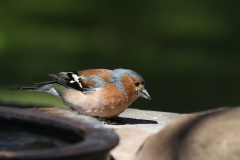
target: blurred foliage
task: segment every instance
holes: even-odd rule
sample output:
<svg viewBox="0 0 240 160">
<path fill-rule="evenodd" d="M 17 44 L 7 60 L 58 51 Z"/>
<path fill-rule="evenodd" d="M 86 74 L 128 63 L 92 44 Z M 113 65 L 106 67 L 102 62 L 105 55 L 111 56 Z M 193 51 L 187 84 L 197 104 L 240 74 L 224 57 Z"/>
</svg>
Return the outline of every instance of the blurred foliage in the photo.
<svg viewBox="0 0 240 160">
<path fill-rule="evenodd" d="M 239 1 L 225 1 L 207 0 L 195 1 L 186 0 L 178 1 L 164 0 L 160 1 L 154 0 L 145 1 L 129 0 L 114 1 L 106 0 L 99 1 L 95 0 L 50 0 L 0 0 L 0 70 L 2 74 L 0 82 L 0 101 L 8 102 L 41 104 L 55 106 L 60 106 L 61 101 L 43 93 L 17 91 L 6 92 L 7 88 L 25 85 L 30 85 L 35 82 L 48 81 L 47 73 L 56 73 L 61 71 L 89 69 L 94 68 L 128 68 L 134 70 L 143 76 L 148 86 L 148 91 L 152 98 L 151 102 L 140 98 L 131 107 L 143 109 L 176 112 L 192 112 L 224 106 L 240 105 L 240 71 L 239 36 L 240 20 Z"/>
</svg>

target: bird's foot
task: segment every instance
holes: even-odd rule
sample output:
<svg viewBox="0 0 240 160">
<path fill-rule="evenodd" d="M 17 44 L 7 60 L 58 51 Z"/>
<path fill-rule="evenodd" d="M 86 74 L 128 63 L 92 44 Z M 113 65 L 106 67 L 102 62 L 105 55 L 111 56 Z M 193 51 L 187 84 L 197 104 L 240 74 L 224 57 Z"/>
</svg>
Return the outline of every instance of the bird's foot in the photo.
<svg viewBox="0 0 240 160">
<path fill-rule="evenodd" d="M 105 124 L 116 125 L 120 123 L 123 123 L 124 121 L 124 119 L 120 117 L 116 117 L 106 118 L 100 117 L 96 117 L 100 122 L 101 124 Z"/>
<path fill-rule="evenodd" d="M 77 110 L 71 107 L 69 107 L 72 111 L 78 115 L 82 115 L 82 113 L 81 113 Z"/>
</svg>

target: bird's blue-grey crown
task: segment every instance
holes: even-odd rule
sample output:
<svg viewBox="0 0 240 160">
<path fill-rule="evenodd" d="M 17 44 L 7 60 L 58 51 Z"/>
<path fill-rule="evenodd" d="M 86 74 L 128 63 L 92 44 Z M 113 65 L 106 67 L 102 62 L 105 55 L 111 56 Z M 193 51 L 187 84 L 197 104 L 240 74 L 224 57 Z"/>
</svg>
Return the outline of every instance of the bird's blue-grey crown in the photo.
<svg viewBox="0 0 240 160">
<path fill-rule="evenodd" d="M 127 75 L 128 76 L 134 77 L 139 79 L 144 86 L 146 85 L 145 81 L 144 80 L 139 74 L 132 70 L 119 68 L 120 69 L 115 69 L 111 72 L 110 77 L 110 83 L 113 83 L 114 84 L 116 88 L 124 94 L 125 94 L 125 89 L 122 82 L 122 77 Z"/>
</svg>

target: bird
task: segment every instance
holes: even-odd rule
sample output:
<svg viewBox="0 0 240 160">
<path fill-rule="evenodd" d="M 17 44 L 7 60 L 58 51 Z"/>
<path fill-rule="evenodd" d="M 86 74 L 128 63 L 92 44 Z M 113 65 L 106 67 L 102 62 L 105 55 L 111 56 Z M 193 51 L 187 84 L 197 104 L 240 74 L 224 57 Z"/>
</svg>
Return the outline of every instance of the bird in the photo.
<svg viewBox="0 0 240 160">
<path fill-rule="evenodd" d="M 60 72 L 56 74 L 48 74 L 53 80 L 51 81 L 36 83 L 32 86 L 24 86 L 16 88 L 10 89 L 11 90 L 39 91 L 46 92 L 51 94 L 61 99 L 64 104 L 77 111 L 81 114 L 88 115 L 93 117 L 97 117 L 108 118 L 116 117 L 120 114 L 139 97 L 142 97 L 150 100 L 151 98 L 146 89 L 146 84 L 143 78 L 136 72 L 132 70 L 119 68 L 111 70 L 109 69 L 91 69 L 79 71 Z"/>
</svg>

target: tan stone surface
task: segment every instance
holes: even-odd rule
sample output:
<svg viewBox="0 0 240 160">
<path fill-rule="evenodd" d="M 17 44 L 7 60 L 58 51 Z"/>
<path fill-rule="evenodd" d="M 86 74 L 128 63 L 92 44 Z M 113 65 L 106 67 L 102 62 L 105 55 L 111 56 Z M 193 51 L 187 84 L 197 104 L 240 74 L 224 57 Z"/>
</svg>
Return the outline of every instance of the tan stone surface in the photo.
<svg viewBox="0 0 240 160">
<path fill-rule="evenodd" d="M 116 160 L 131 160 L 134 156 L 135 158 L 135 153 L 138 151 L 139 147 L 143 144 L 146 139 L 152 135 L 152 134 L 138 129 L 130 128 L 124 128 L 116 130 L 116 133 L 119 135 L 120 139 L 118 146 L 114 148 L 111 152 L 111 154 L 114 158 Z"/>
<path fill-rule="evenodd" d="M 150 111 L 146 110 L 130 109 L 126 109 L 123 113 L 118 116 L 121 117 L 124 119 L 124 123 L 115 125 L 104 124 L 105 127 L 113 129 L 117 129 L 130 128 L 139 129 L 145 131 L 149 133 L 156 133 L 170 122 L 175 119 L 181 116 L 181 114 L 175 113 L 166 112 Z"/>
</svg>

